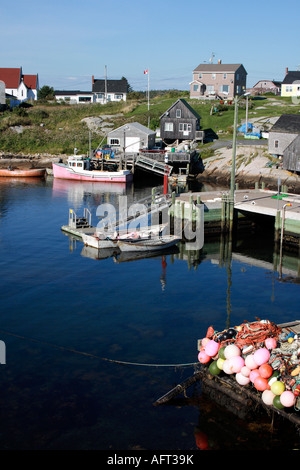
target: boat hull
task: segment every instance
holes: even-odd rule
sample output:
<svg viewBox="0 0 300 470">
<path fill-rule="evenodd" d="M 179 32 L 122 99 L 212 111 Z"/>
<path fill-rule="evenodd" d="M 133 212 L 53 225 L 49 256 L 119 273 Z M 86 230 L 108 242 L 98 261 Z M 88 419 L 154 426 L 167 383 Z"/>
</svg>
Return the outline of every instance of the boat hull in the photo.
<svg viewBox="0 0 300 470">
<path fill-rule="evenodd" d="M 118 246 L 121 252 L 151 252 L 164 250 L 173 246 L 177 244 L 180 240 L 180 238 L 174 236 L 164 237 L 154 239 L 138 241 L 132 241 L 118 240 Z"/>
<path fill-rule="evenodd" d="M 82 181 L 105 182 L 130 182 L 133 178 L 133 174 L 129 170 L 111 171 L 102 171 L 94 170 L 90 171 L 86 170 L 76 171 L 70 168 L 63 164 L 59 164 L 53 163 L 53 174 L 54 178 Z"/>
<path fill-rule="evenodd" d="M 14 170 L 4 169 L 0 169 L 0 177 L 14 177 L 12 178 L 19 177 L 24 177 L 22 178 L 31 177 L 44 177 L 46 173 L 46 169 L 18 169 Z"/>
</svg>

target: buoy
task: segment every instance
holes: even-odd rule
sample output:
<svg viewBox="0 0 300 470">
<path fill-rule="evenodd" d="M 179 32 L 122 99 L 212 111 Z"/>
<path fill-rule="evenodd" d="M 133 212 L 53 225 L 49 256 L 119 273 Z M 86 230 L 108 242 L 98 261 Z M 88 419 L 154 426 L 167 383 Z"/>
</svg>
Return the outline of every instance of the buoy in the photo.
<svg viewBox="0 0 300 470">
<path fill-rule="evenodd" d="M 222 371 L 221 370 L 217 365 L 217 361 L 213 361 L 209 366 L 209 370 L 212 375 L 220 375 L 218 374 Z"/>
<path fill-rule="evenodd" d="M 267 379 L 268 379 L 272 376 L 273 372 L 273 369 L 271 365 L 267 363 L 263 364 L 262 364 L 258 369 L 261 376 Z"/>
<path fill-rule="evenodd" d="M 249 377 L 250 375 L 251 370 L 246 366 L 243 366 L 240 372 L 242 372 L 240 373 L 246 377 Z"/>
<path fill-rule="evenodd" d="M 272 405 L 275 395 L 270 389 L 267 389 L 263 391 L 262 396 L 262 400 L 264 404 L 268 405 Z"/>
<path fill-rule="evenodd" d="M 281 395 L 285 389 L 285 386 L 283 382 L 277 380 L 271 384 L 271 391 L 276 395 Z"/>
<path fill-rule="evenodd" d="M 214 357 L 217 353 L 220 347 L 220 344 L 214 341 L 215 340 L 211 340 L 206 344 L 205 349 L 206 354 L 212 357 Z"/>
<path fill-rule="evenodd" d="M 217 365 L 220 370 L 223 370 L 223 366 L 224 360 L 225 359 L 219 358 L 217 360 Z"/>
<path fill-rule="evenodd" d="M 254 360 L 257 364 L 259 366 L 265 363 L 267 363 L 270 357 L 270 353 L 268 349 L 266 348 L 260 348 L 254 352 L 253 355 Z"/>
<path fill-rule="evenodd" d="M 224 353 L 226 346 L 224 346 L 220 348 L 218 352 L 219 358 L 226 360 L 224 359 L 226 359 Z"/>
<path fill-rule="evenodd" d="M 250 378 L 246 376 L 245 376 L 240 372 L 236 374 L 236 380 L 239 384 L 244 386 L 245 385 L 249 384 L 250 382 Z"/>
<path fill-rule="evenodd" d="M 248 355 L 245 359 L 245 364 L 250 370 L 255 369 L 258 367 L 258 364 L 255 362 L 253 354 Z"/>
<path fill-rule="evenodd" d="M 272 349 L 276 348 L 277 344 L 277 342 L 275 338 L 266 338 L 265 343 L 266 348 L 268 349 Z"/>
<path fill-rule="evenodd" d="M 201 350 L 198 355 L 198 358 L 199 362 L 203 364 L 208 363 L 211 359 L 211 357 L 210 356 L 206 354 L 204 350 Z"/>
<path fill-rule="evenodd" d="M 255 378 L 255 379 L 253 383 L 255 388 L 259 391 L 264 391 L 271 387 L 269 385 L 267 379 L 259 375 Z"/>
<path fill-rule="evenodd" d="M 282 409 L 284 408 L 284 404 L 283 406 L 280 400 L 280 396 L 276 395 L 273 400 L 273 406 L 278 409 Z"/>
<path fill-rule="evenodd" d="M 293 392 L 285 390 L 282 393 L 280 396 L 280 400 L 281 404 L 285 407 L 290 407 L 294 405 L 295 403 L 295 396 Z"/>
<path fill-rule="evenodd" d="M 229 359 L 225 359 L 223 365 L 223 372 L 230 375 L 231 374 L 233 374 L 233 370 L 231 365 L 229 361 Z"/>
<path fill-rule="evenodd" d="M 260 376 L 258 369 L 253 369 L 252 371 L 251 369 L 250 375 L 249 377 L 251 382 L 254 383 L 255 379 L 259 376 Z"/>
<path fill-rule="evenodd" d="M 240 372 L 245 363 L 244 359 L 241 356 L 237 355 L 239 356 L 234 356 L 229 359 L 230 366 L 232 369 L 234 373 L 236 373 Z"/>
<path fill-rule="evenodd" d="M 233 344 L 226 346 L 225 350 L 224 351 L 224 355 L 226 359 L 230 359 L 230 358 L 235 356 L 239 356 L 241 355 L 241 351 L 239 347 Z"/>
</svg>

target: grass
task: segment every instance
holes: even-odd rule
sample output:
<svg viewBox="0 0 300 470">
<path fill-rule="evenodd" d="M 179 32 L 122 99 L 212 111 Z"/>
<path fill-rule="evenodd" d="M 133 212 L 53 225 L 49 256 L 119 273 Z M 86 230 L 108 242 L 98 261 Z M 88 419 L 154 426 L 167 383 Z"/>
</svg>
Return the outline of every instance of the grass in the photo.
<svg viewBox="0 0 300 470">
<path fill-rule="evenodd" d="M 110 115 L 113 128 L 119 127 L 125 123 L 136 121 L 148 127 L 148 121 L 153 130 L 159 127 L 160 117 L 178 98 L 185 98 L 201 118 L 201 129 L 208 130 L 222 137 L 231 139 L 232 135 L 234 115 L 234 105 L 220 107 L 218 102 L 190 100 L 187 92 L 174 91 L 170 93 L 161 94 L 151 98 L 149 112 L 147 100 L 143 98 L 117 103 L 111 102 L 105 105 L 96 104 L 90 105 L 68 105 L 52 103 L 44 104 L 37 102 L 30 106 L 22 108 L 18 107 L 11 111 L 0 112 L 0 151 L 12 153 L 48 153 L 54 155 L 72 153 L 76 146 L 82 154 L 89 150 L 89 131 L 86 123 L 82 122 L 82 118 Z M 293 104 L 290 98 L 272 97 L 268 96 L 263 99 L 249 99 L 248 119 L 254 117 L 263 122 L 272 117 L 287 113 L 299 113 L 300 105 Z M 91 142 L 92 148 L 96 148 L 102 140 L 106 142 L 105 135 L 91 131 Z M 239 107 L 239 122 L 245 119 L 246 113 L 245 100 L 241 99 Z M 209 145 L 205 144 L 202 148 L 207 157 L 212 155 Z M 20 133 L 16 132 L 19 125 L 24 130 Z"/>
</svg>

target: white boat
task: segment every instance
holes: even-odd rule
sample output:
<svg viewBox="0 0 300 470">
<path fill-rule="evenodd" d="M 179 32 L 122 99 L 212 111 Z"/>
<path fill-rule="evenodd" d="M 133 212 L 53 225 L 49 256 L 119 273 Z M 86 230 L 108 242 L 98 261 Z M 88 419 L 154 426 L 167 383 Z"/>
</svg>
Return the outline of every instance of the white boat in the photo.
<svg viewBox="0 0 300 470">
<path fill-rule="evenodd" d="M 124 170 L 108 171 L 99 169 L 100 162 L 96 160 L 91 161 L 83 155 L 73 155 L 68 158 L 67 164 L 61 163 L 52 163 L 54 178 L 82 181 L 127 183 L 133 180 L 133 173 L 129 170 Z"/>
<path fill-rule="evenodd" d="M 150 226 L 134 231 L 127 230 L 111 232 L 97 232 L 93 234 L 86 234 L 82 233 L 82 240 L 84 245 L 99 249 L 110 248 L 114 248 L 118 249 L 118 241 L 123 240 L 132 240 L 137 241 L 148 240 L 152 238 L 156 237 L 160 234 L 162 235 L 166 232 L 167 228 L 167 224 L 159 224 L 161 225 Z"/>
<path fill-rule="evenodd" d="M 157 236 L 153 238 L 149 239 L 141 240 L 118 240 L 118 246 L 121 252 L 141 252 L 158 251 L 166 249 L 171 247 L 177 244 L 180 240 L 182 239 L 178 237 L 173 235 L 165 235 L 161 236 Z"/>
</svg>

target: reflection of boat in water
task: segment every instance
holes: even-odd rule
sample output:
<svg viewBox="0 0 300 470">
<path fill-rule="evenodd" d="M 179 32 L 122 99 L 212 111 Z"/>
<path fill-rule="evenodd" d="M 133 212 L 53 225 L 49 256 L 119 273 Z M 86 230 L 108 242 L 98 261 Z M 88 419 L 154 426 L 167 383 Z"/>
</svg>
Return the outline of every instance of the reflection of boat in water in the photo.
<svg viewBox="0 0 300 470">
<path fill-rule="evenodd" d="M 4 168 L 0 169 L 0 177 L 19 178 L 26 178 L 28 177 L 33 178 L 40 177 L 44 177 L 46 173 L 46 169 L 8 169 L 2 169 Z"/>
<path fill-rule="evenodd" d="M 171 247 L 175 245 L 181 241 L 181 238 L 173 235 L 164 235 L 162 236 L 157 236 L 153 238 L 144 240 L 119 240 L 118 245 L 119 249 L 123 252 L 151 252 L 160 251 Z"/>
<path fill-rule="evenodd" d="M 118 264 L 119 263 L 128 262 L 146 259 L 151 258 L 161 258 L 162 254 L 159 252 L 151 251 L 147 251 L 149 252 L 121 252 L 118 254 L 114 254 L 114 262 Z M 165 256 L 175 254 L 177 254 L 179 251 L 178 247 L 176 245 L 164 250 L 163 255 Z"/>
<path fill-rule="evenodd" d="M 88 246 L 84 246 L 81 252 L 81 256 L 89 258 L 98 260 L 105 259 L 112 257 L 116 252 L 117 251 L 113 248 L 109 248 L 99 249 Z"/>
<path fill-rule="evenodd" d="M 151 226 L 143 228 L 134 231 L 125 229 L 112 232 L 99 231 L 94 234 L 82 234 L 82 240 L 84 245 L 93 247 L 98 249 L 111 248 L 116 248 L 118 251 L 118 242 L 121 240 L 127 241 L 125 240 L 148 240 L 161 234 L 162 235 L 166 230 L 168 224 L 160 224 L 162 225 Z"/>
<path fill-rule="evenodd" d="M 54 178 L 66 179 L 80 181 L 87 181 L 117 183 L 123 182 L 124 183 L 132 181 L 133 175 L 131 171 L 123 169 L 109 170 L 99 169 L 100 161 L 88 159 L 83 155 L 74 155 L 69 157 L 66 164 L 62 163 L 53 163 L 53 174 Z"/>
<path fill-rule="evenodd" d="M 121 195 L 126 194 L 126 189 L 131 185 L 126 183 L 110 183 L 108 182 L 104 183 L 89 181 L 82 181 L 66 180 L 54 178 L 53 181 L 53 194 L 58 195 L 61 193 L 67 193 L 70 199 L 75 199 L 79 201 L 85 194 L 92 194 L 96 195 L 108 193 L 116 193 Z"/>
</svg>

